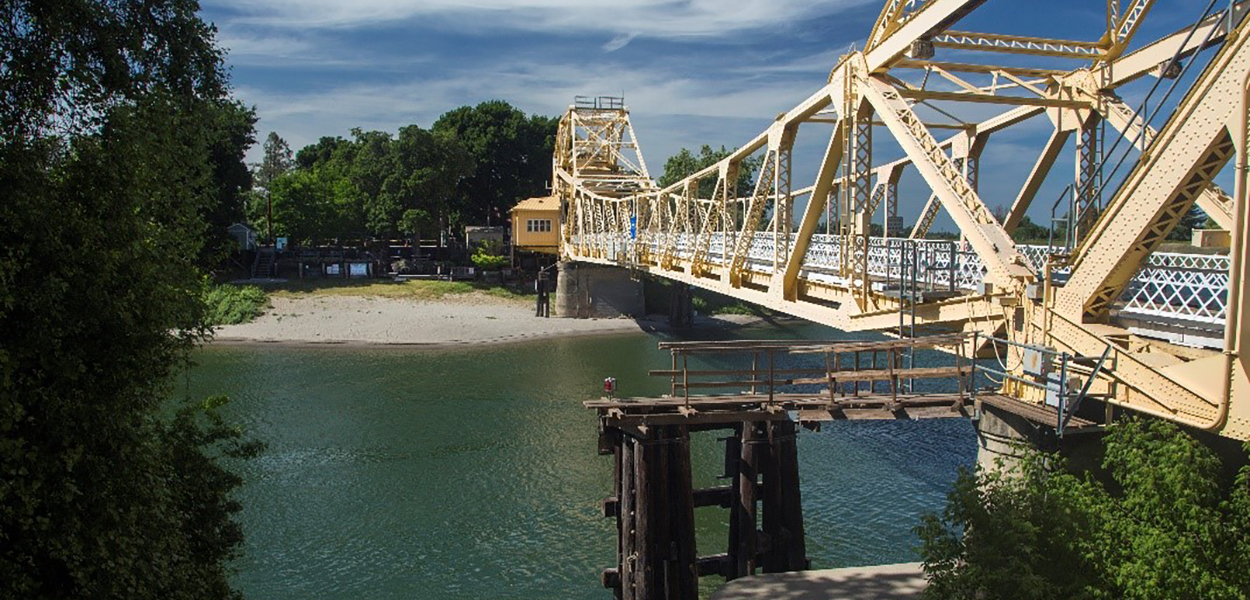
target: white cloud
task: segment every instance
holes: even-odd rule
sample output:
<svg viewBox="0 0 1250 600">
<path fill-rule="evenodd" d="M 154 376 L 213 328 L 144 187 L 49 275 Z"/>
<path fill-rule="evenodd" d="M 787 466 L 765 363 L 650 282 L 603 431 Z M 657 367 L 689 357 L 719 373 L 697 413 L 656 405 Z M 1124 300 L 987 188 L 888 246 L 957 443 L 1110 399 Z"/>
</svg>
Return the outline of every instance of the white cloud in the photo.
<svg viewBox="0 0 1250 600">
<path fill-rule="evenodd" d="M 719 0 L 611 0 L 355 0 L 349 3 L 338 0 L 214 0 L 205 4 L 232 10 L 243 23 L 293 29 L 359 27 L 417 19 L 440 19 L 440 25 L 447 28 L 476 29 L 495 27 L 543 32 L 557 31 L 563 34 L 604 32 L 617 35 L 636 35 L 655 38 L 692 37 L 729 37 L 748 30 L 769 29 L 871 3 L 878 0 L 747 0 L 728 4 Z"/>
<path fill-rule="evenodd" d="M 260 135 L 274 129 L 297 149 L 325 135 L 346 135 L 352 127 L 392 131 L 411 122 L 427 127 L 442 113 L 456 106 L 501 98 L 529 113 L 560 115 L 577 95 L 617 94 L 623 91 L 636 122 L 663 124 L 653 129 L 636 128 L 648 160 L 659 164 L 680 146 L 695 147 L 705 143 L 738 145 L 766 128 L 777 113 L 788 109 L 824 84 L 820 78 L 799 78 L 793 82 L 760 86 L 741 85 L 731 79 L 715 78 L 708 80 L 665 76 L 653 70 L 616 67 L 595 71 L 579 65 L 538 64 L 502 65 L 494 71 L 475 70 L 461 75 L 387 83 L 344 84 L 301 93 L 274 90 L 268 87 L 240 86 L 235 93 L 243 101 L 258 107 Z M 731 122 L 734 135 L 706 135 L 718 133 L 708 124 L 720 120 Z M 684 121 L 699 119 L 697 139 L 690 139 L 693 127 L 682 127 Z"/>
<path fill-rule="evenodd" d="M 351 67 L 379 71 L 407 69 L 417 64 L 432 62 L 431 56 L 393 53 L 385 54 L 365 48 L 347 46 L 333 39 L 310 33 L 296 33 L 277 35 L 261 35 L 254 32 L 252 28 L 224 26 L 218 37 L 218 45 L 226 50 L 228 63 L 234 66 L 251 67 L 311 67 L 329 69 Z"/>
<path fill-rule="evenodd" d="M 634 34 L 623 34 L 617 36 L 605 44 L 602 48 L 607 52 L 613 52 L 622 49 L 632 41 L 637 36 Z"/>
</svg>

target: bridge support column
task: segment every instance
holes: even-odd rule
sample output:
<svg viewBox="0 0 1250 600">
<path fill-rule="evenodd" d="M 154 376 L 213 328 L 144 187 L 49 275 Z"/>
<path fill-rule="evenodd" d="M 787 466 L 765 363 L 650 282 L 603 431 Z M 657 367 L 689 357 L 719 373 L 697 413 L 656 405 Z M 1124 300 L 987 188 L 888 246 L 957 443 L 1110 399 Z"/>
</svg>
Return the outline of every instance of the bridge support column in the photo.
<svg viewBox="0 0 1250 600">
<path fill-rule="evenodd" d="M 983 403 L 980 412 L 980 417 L 976 424 L 978 442 L 977 463 L 979 467 L 987 470 L 1010 469 L 1021 456 L 1019 445 L 1035 447 L 1046 449 L 1054 446 L 1054 430 L 1034 423 L 1023 417 Z"/>
<path fill-rule="evenodd" d="M 631 278 L 630 273 L 624 268 L 564 261 L 558 263 L 558 275 L 553 310 L 553 316 L 564 318 L 613 318 L 623 316 L 643 316 L 645 309 L 642 282 Z"/>
<path fill-rule="evenodd" d="M 1102 459 L 1101 435 L 1094 433 L 1068 434 L 1060 441 L 1053 426 L 1039 424 L 1024 417 L 987 404 L 981 404 L 980 419 L 976 423 L 978 442 L 977 465 L 988 470 L 998 470 L 1000 463 L 1002 468 L 1011 468 L 1021 456 L 1021 445 L 1049 452 L 1057 450 L 1065 459 L 1068 470 L 1074 472 L 1099 471 Z"/>
<path fill-rule="evenodd" d="M 694 316 L 691 285 L 681 282 L 673 282 L 673 292 L 670 301 L 670 309 L 669 322 L 672 327 L 679 328 L 691 327 Z"/>
</svg>

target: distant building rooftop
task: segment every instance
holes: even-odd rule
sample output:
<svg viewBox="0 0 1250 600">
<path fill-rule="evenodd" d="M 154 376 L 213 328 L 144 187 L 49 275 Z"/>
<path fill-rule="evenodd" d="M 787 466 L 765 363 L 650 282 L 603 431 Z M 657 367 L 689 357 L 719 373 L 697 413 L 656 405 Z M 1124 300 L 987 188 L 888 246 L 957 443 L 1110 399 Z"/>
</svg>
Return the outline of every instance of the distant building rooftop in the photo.
<svg viewBox="0 0 1250 600">
<path fill-rule="evenodd" d="M 520 210 L 559 210 L 559 200 L 554 196 L 546 196 L 544 197 L 536 197 L 527 199 L 520 202 L 509 212 Z"/>
</svg>

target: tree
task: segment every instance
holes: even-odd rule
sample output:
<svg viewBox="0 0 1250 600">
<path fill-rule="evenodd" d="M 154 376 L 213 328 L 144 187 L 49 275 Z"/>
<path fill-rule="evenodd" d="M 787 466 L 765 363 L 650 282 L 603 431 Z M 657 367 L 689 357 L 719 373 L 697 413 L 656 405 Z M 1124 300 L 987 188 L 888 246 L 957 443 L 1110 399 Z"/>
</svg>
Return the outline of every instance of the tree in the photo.
<svg viewBox="0 0 1250 600">
<path fill-rule="evenodd" d="M 1010 209 L 1006 204 L 1000 203 L 996 203 L 991 208 L 991 214 L 1000 225 L 1005 222 L 1010 213 Z"/>
<path fill-rule="evenodd" d="M 254 184 L 263 189 L 268 189 L 270 183 L 293 168 L 295 164 L 292 152 L 287 142 L 275 132 L 270 132 L 262 147 L 264 155 L 262 161 L 257 167 L 254 177 Z"/>
<path fill-rule="evenodd" d="M 1045 242 L 1049 240 L 1051 235 L 1050 230 L 1043 226 L 1035 223 L 1026 215 L 1021 219 L 1012 235 L 1013 239 L 1021 243 L 1030 243 Z"/>
<path fill-rule="evenodd" d="M 273 240 L 273 218 L 271 188 L 274 181 L 291 170 L 294 165 L 293 155 L 288 143 L 275 132 L 271 131 L 263 145 L 263 160 L 256 168 L 253 177 L 255 185 L 259 188 L 258 193 L 266 204 L 266 211 L 264 220 L 266 235 L 269 239 Z"/>
<path fill-rule="evenodd" d="M 697 155 L 684 148 L 665 162 L 664 171 L 658 182 L 661 186 L 666 187 L 678 182 L 702 170 L 718 163 L 736 151 L 727 149 L 723 146 L 718 151 L 704 144 Z M 735 190 L 736 197 L 741 198 L 750 196 L 754 189 L 756 174 L 762 161 L 762 157 L 754 156 L 745 159 L 741 162 Z M 699 196 L 702 198 L 711 198 L 718 178 L 713 175 L 700 181 Z"/>
<path fill-rule="evenodd" d="M 396 170 L 392 136 L 387 132 L 353 129 L 354 149 L 346 170 L 348 178 L 361 194 L 366 230 L 376 233 L 386 233 L 394 231 L 394 224 L 401 211 L 395 200 L 393 186 L 398 182 L 391 178 Z"/>
<path fill-rule="evenodd" d="M 350 163 L 354 155 L 355 146 L 352 142 L 340 137 L 327 137 L 321 137 L 317 143 L 304 147 L 295 155 L 295 167 L 305 169 L 313 168 L 314 166 L 333 162 Z"/>
<path fill-rule="evenodd" d="M 460 185 L 474 173 L 474 161 L 467 149 L 447 131 L 429 131 L 412 124 L 401 128 L 393 147 L 396 170 L 386 184 L 398 214 L 389 229 L 419 238 L 422 229 L 436 223 L 440 226 L 451 221 L 458 221 L 458 206 L 456 195 Z"/>
<path fill-rule="evenodd" d="M 497 222 L 519 200 L 544 194 L 547 189 L 558 119 L 536 115 L 527 117 L 523 112 L 500 100 L 492 100 L 473 107 L 464 106 L 445 113 L 433 125 L 431 130 L 449 135 L 462 142 L 477 169 L 459 185 L 459 201 L 465 223 L 472 222 Z"/>
<path fill-rule="evenodd" d="M 1221 462 L 1211 450 L 1173 424 L 1157 420 L 1133 419 L 1112 426 L 1105 442 L 1105 467 L 1115 485 L 1109 489 L 1091 476 L 1080 477 L 1065 471 L 1059 457 L 1028 451 L 1014 472 L 961 472 L 942 517 L 928 515 L 917 529 L 926 571 L 931 579 L 926 598 L 1078 598 L 1159 600 L 1250 597 L 1250 467 L 1243 467 L 1231 491 L 1221 489 Z"/>
<path fill-rule="evenodd" d="M 301 243 L 342 236 L 352 231 L 357 224 L 350 211 L 355 205 L 354 188 L 344 179 L 336 176 L 330 169 L 318 168 L 309 170 L 298 170 L 282 175 L 273 181 L 267 198 L 262 198 L 253 206 L 252 213 L 263 215 L 269 209 L 277 233 Z"/>
<path fill-rule="evenodd" d="M 0 598 L 230 598 L 227 561 L 238 553 L 241 532 L 233 517 L 239 506 L 228 496 L 240 481 L 216 462 L 223 455 L 245 455 L 253 451 L 213 415 L 218 402 L 188 405 L 174 418 L 165 417 L 172 372 L 185 361 L 187 351 L 207 333 L 201 323 L 204 256 L 211 255 L 215 222 L 241 209 L 238 192 L 248 184 L 241 156 L 251 142 L 253 115 L 231 99 L 211 26 L 198 19 L 195 1 L 12 0 L 0 8 L 6 28 L 0 42 L 0 400 Z"/>
<path fill-rule="evenodd" d="M 1201 229 L 1206 225 L 1208 218 L 1206 214 L 1195 204 L 1177 224 L 1168 235 L 1168 240 L 1177 241 L 1184 241 L 1189 242 L 1192 238 L 1192 233 L 1194 229 Z"/>
<path fill-rule="evenodd" d="M 245 201 L 253 185 L 252 175 L 244 161 L 246 150 L 254 144 L 254 128 L 256 116 L 253 110 L 236 101 L 220 102 L 210 110 L 213 116 L 210 127 L 206 126 L 205 131 L 208 135 L 209 161 L 213 172 L 210 178 L 214 191 L 215 198 L 209 205 L 205 220 L 203 233 L 205 244 L 199 264 L 204 265 L 218 265 L 235 247 L 235 240 L 229 236 L 228 227 L 233 224 L 245 220 Z"/>
</svg>

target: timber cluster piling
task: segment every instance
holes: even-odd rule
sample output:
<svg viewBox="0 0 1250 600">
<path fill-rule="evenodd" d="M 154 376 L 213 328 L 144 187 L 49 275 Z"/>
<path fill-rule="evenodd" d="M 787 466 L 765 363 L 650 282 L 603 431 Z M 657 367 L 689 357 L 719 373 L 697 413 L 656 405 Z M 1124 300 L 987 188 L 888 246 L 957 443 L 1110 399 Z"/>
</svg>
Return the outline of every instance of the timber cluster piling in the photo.
<svg viewBox="0 0 1250 600">
<path fill-rule="evenodd" d="M 618 563 L 616 568 L 605 570 L 602 584 L 617 591 L 617 597 L 632 599 L 663 599 L 696 598 L 699 573 L 696 554 L 694 517 L 695 499 L 691 481 L 689 435 L 687 428 L 679 426 L 665 426 L 656 428 L 641 438 L 615 431 L 617 439 L 613 449 L 616 466 L 616 495 L 604 502 L 605 515 L 616 518 L 618 526 Z"/>
<path fill-rule="evenodd" d="M 604 500 L 604 516 L 616 519 L 618 534 L 617 566 L 603 570 L 602 584 L 623 600 L 670 600 L 698 598 L 698 577 L 716 574 L 731 580 L 758 572 L 772 573 L 807 569 L 799 480 L 795 423 L 787 418 L 753 422 L 705 421 L 694 427 L 695 431 L 726 430 L 726 471 L 732 474 L 732 485 L 694 490 L 690 464 L 690 425 L 666 425 L 648 427 L 608 425 L 603 431 L 604 446 L 615 458 L 615 495 Z M 698 556 L 695 539 L 695 507 L 716 506 L 729 509 L 730 535 L 725 553 Z"/>
<path fill-rule="evenodd" d="M 669 395 L 657 398 L 604 398 L 583 403 L 599 413 L 599 452 L 614 457 L 614 494 L 603 502 L 603 516 L 616 519 L 618 534 L 617 565 L 602 572 L 602 584 L 622 600 L 697 600 L 699 576 L 719 575 L 729 580 L 760 573 L 776 573 L 808 569 L 797 450 L 798 420 L 814 429 L 821 420 L 853 418 L 903 418 L 962 415 L 974 388 L 966 384 L 976 367 L 955 350 L 955 364 L 947 367 L 901 368 L 898 358 L 904 350 L 963 345 L 966 336 L 950 335 L 901 340 L 816 342 L 734 341 L 660 343 L 672 353 L 671 369 L 651 371 L 650 375 L 670 378 Z M 691 475 L 691 433 L 719 431 L 725 444 L 724 473 L 730 484 L 695 490 Z M 699 556 L 696 546 L 695 508 L 716 506 L 729 510 L 729 539 L 724 552 Z M 927 396 L 900 391 L 900 379 L 955 378 L 959 392 Z M 691 395 L 692 388 L 736 388 L 743 391 L 722 395 Z M 711 369 L 707 362 L 750 363 L 750 368 Z"/>
</svg>

